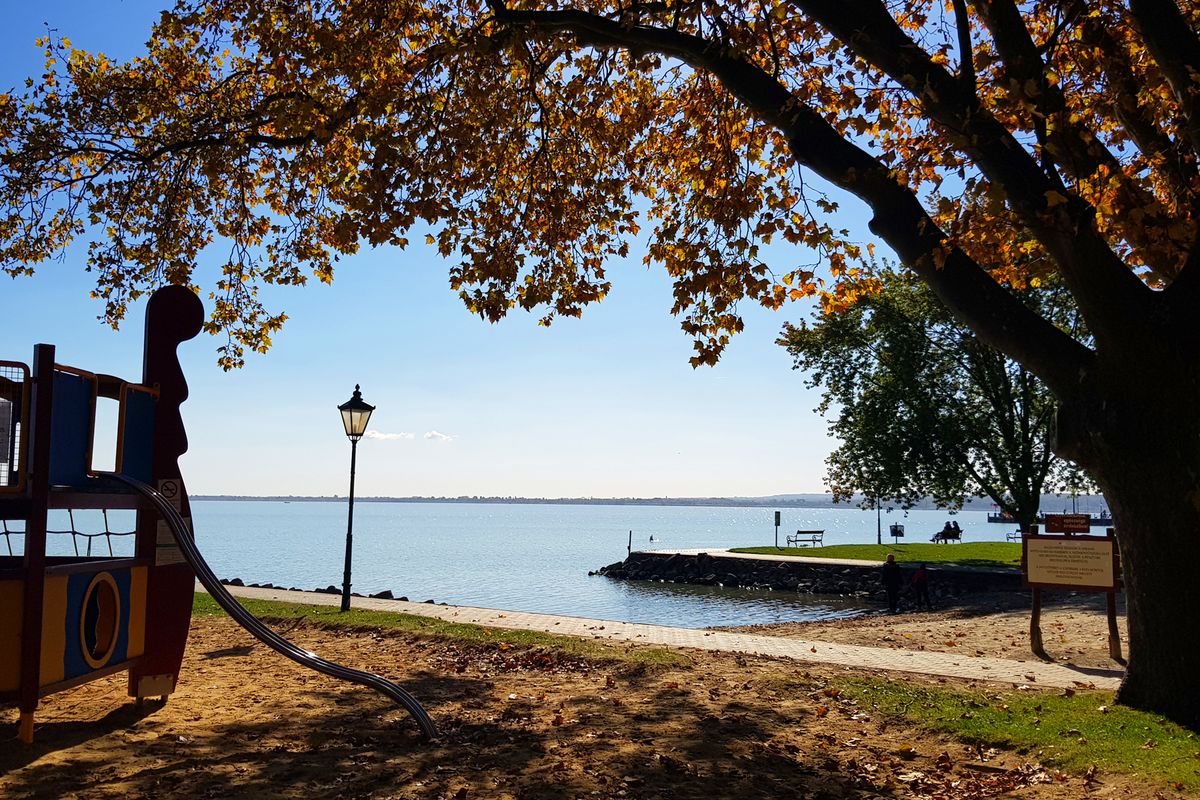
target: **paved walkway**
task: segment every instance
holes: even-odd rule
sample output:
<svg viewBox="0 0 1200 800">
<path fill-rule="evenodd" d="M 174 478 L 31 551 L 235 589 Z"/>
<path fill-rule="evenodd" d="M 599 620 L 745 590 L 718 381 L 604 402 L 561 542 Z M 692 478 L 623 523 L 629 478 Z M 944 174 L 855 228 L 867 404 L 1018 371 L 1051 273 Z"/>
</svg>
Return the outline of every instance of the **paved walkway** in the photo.
<svg viewBox="0 0 1200 800">
<path fill-rule="evenodd" d="M 740 560 L 759 560 L 830 565 L 840 565 L 862 567 L 879 567 L 882 562 L 877 560 L 827 558 L 789 554 L 764 554 L 733 552 L 729 549 L 713 548 L 694 548 L 690 549 L 649 549 L 634 551 L 659 555 L 696 555 L 705 553 L 715 558 L 726 558 Z M 977 566 L 931 562 L 927 565 L 934 570 L 997 573 L 1006 574 L 1014 572 L 1014 568 Z"/>
<path fill-rule="evenodd" d="M 1115 689 L 1120 681 L 1121 671 L 1075 667 L 1062 664 L 962 656 L 933 652 L 859 646 L 758 635 L 599 620 L 575 617 L 354 597 L 353 608 L 405 613 L 497 628 L 538 631 L 587 638 L 618 640 L 665 646 L 735 652 L 784 658 L 806 663 L 839 665 L 870 671 L 900 671 L 962 679 L 1065 688 L 1089 684 L 1101 689 Z M 227 587 L 234 596 L 318 605 L 339 606 L 340 595 L 245 587 Z"/>
<path fill-rule="evenodd" d="M 635 552 L 649 553 L 657 555 L 672 555 L 676 554 L 693 556 L 705 553 L 715 558 L 726 558 L 742 560 L 757 560 L 827 564 L 876 567 L 880 566 L 880 561 L 853 559 L 839 559 L 812 557 L 788 554 L 773 554 L 735 553 L 723 548 L 664 549 L 643 549 Z"/>
</svg>

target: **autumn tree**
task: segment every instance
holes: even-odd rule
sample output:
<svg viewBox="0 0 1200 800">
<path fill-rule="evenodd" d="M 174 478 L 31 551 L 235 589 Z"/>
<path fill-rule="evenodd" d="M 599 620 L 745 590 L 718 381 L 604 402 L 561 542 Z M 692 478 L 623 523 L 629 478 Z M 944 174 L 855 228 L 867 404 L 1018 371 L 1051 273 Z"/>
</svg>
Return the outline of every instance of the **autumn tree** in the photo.
<svg viewBox="0 0 1200 800">
<path fill-rule="evenodd" d="M 835 499 L 847 499 L 860 492 L 874 503 L 883 500 L 907 507 L 926 497 L 947 508 L 961 508 L 966 497 L 987 496 L 1025 530 L 1036 522 L 1043 492 L 1085 488 L 1088 480 L 1071 464 L 1053 455 L 1049 442 L 1056 405 L 1052 396 L 1034 375 L 983 342 L 956 319 L 931 291 L 908 273 L 884 269 L 878 273 L 882 287 L 840 313 L 818 315 L 812 324 L 786 325 L 778 343 L 788 350 L 809 386 L 823 390 L 817 411 L 831 417 L 830 431 L 840 442 L 827 459 L 827 481 Z M 1077 331 L 1077 317 L 1064 289 L 1040 283 L 1017 293 L 1026 303 L 1067 331 Z"/>
<path fill-rule="evenodd" d="M 124 64 L 50 40 L 44 77 L 0 99 L 0 261 L 10 273 L 26 273 L 82 236 L 109 321 L 118 322 L 131 298 L 164 281 L 191 285 L 201 251 L 226 253 L 208 326 L 230 334 L 225 363 L 237 364 L 243 348 L 264 349 L 283 315 L 260 304 L 260 285 L 332 279 L 336 260 L 364 246 L 401 245 L 418 224 L 450 261 L 449 279 L 472 311 L 494 320 L 517 306 L 551 318 L 575 314 L 610 290 L 604 265 L 648 225 L 646 259 L 673 276 L 675 309 L 696 344 L 695 363 L 712 363 L 740 324 L 738 302 L 751 299 L 776 308 L 789 298 L 817 294 L 835 311 L 875 287 L 858 269 L 865 254 L 837 221 L 832 185 L 866 204 L 872 230 L 980 337 L 1038 376 L 1059 400 L 1055 449 L 1093 474 L 1112 505 L 1126 568 L 1131 658 L 1118 699 L 1200 727 L 1200 692 L 1186 691 L 1200 670 L 1200 429 L 1197 210 L 1200 206 L 1200 8 L 1164 0 L 950 0 L 657 1 L 571 0 L 186 0 L 159 21 L 144 55 Z M 1050 272 L 1067 287 L 1094 341 L 1084 344 L 1042 317 L 1006 289 Z M 797 244 L 793 264 L 764 264 L 763 242 Z"/>
</svg>

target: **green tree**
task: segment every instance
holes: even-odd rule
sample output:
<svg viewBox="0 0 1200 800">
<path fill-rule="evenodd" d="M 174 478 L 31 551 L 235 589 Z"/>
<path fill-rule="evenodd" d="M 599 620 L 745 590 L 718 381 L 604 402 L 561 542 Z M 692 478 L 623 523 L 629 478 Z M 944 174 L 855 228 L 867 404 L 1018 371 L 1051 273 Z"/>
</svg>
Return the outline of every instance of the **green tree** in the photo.
<svg viewBox="0 0 1200 800">
<path fill-rule="evenodd" d="M 814 324 L 786 325 L 779 341 L 790 352 L 809 386 L 824 388 L 818 412 L 834 416 L 829 429 L 841 442 L 827 459 L 827 481 L 836 499 L 847 499 L 860 492 L 873 505 L 884 500 L 908 507 L 926 496 L 945 507 L 960 508 L 968 496 L 987 496 L 1025 530 L 1036 522 L 1042 492 L 1087 486 L 1072 464 L 1054 456 L 1049 443 L 1056 405 L 1049 391 L 1025 369 L 981 341 L 910 273 L 883 271 L 880 292 L 863 298 L 843 313 L 819 315 Z M 1044 316 L 1071 330 L 1078 325 L 1066 292 L 1060 289 L 1028 288 L 1018 294 Z"/>
<path fill-rule="evenodd" d="M 142 56 L 124 64 L 49 41 L 45 74 L 21 93 L 0 94 L 0 265 L 21 275 L 83 236 L 110 322 L 119 321 L 129 300 L 163 281 L 191 285 L 198 256 L 216 244 L 228 255 L 213 293 L 212 330 L 230 332 L 226 364 L 238 364 L 244 348 L 265 349 L 284 316 L 261 306 L 260 285 L 332 279 L 336 260 L 364 246 L 403 245 L 418 224 L 451 262 L 450 281 L 471 311 L 493 320 L 518 307 L 552 318 L 577 313 L 611 289 L 604 267 L 648 223 L 646 259 L 674 277 L 676 312 L 697 346 L 694 363 L 712 363 L 741 324 L 737 304 L 746 298 L 777 308 L 788 299 L 818 294 L 828 309 L 845 308 L 875 286 L 859 269 L 868 254 L 828 216 L 838 203 L 815 188 L 811 174 L 861 200 L 872 212 L 870 228 L 980 337 L 1039 377 L 1059 401 L 1055 449 L 1093 474 L 1111 505 L 1125 564 L 1131 657 L 1118 698 L 1200 728 L 1200 693 L 1186 690 L 1200 670 L 1200 427 L 1200 90 L 1200 7 L 1163 0 L 980 0 L 797 0 L 517 2 L 472 0 L 185 0 L 162 17 Z M 1080 342 L 1005 288 L 1052 272 L 1070 292 L 1093 340 Z M 782 240 L 799 246 L 796 262 L 773 272 L 759 246 Z"/>
</svg>

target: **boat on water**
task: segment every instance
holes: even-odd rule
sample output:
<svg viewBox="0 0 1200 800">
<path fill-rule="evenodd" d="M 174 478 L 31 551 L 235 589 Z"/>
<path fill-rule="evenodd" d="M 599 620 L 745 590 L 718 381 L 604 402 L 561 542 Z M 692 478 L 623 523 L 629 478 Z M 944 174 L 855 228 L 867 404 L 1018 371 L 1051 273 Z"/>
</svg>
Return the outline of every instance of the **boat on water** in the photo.
<svg viewBox="0 0 1200 800">
<path fill-rule="evenodd" d="M 1110 512 L 1106 510 L 1096 514 L 1089 514 L 1092 527 L 1108 527 L 1113 525 L 1113 520 Z M 987 514 L 987 521 L 990 523 L 999 523 L 1012 524 L 1016 522 L 1015 518 L 1010 514 L 1006 512 L 996 512 Z M 1037 519 L 1038 524 L 1045 524 L 1045 512 L 1039 512 Z"/>
</svg>

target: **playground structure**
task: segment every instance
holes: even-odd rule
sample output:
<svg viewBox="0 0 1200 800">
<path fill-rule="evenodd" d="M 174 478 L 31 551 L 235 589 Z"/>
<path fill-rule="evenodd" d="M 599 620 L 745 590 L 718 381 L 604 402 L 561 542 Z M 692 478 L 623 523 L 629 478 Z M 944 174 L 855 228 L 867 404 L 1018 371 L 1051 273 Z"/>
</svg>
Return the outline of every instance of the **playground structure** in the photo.
<svg viewBox="0 0 1200 800">
<path fill-rule="evenodd" d="M 56 364 L 53 345 L 36 345 L 32 367 L 0 360 L 0 534 L 7 549 L 0 549 L 0 703 L 16 700 L 20 715 L 18 737 L 31 744 L 39 698 L 121 671 L 128 671 L 128 694 L 138 700 L 172 694 L 179 679 L 197 579 L 229 615 L 261 641 L 292 660 L 331 676 L 365 685 L 393 699 L 409 712 L 425 737 L 434 738 L 437 731 L 424 709 L 407 691 L 384 678 L 328 662 L 278 636 L 238 604 L 207 566 L 192 536 L 190 506 L 177 460 L 188 448 L 180 407 L 188 391 L 175 349 L 201 331 L 203 307 L 196 295 L 185 287 L 167 287 L 155 293 L 148 304 L 142 382 L 135 383 Z M 97 400 L 101 397 L 118 402 L 115 461 L 112 473 L 92 469 Z M 48 554 L 50 513 L 69 515 L 74 555 Z M 105 520 L 104 533 L 85 534 L 74 530 L 74 512 L 100 513 Z M 108 523 L 110 510 L 136 518 L 133 531 L 112 531 Z M 113 537 L 131 537 L 133 546 L 114 556 Z M 109 554 L 94 553 L 93 540 L 103 536 Z M 82 555 L 77 542 L 87 540 Z"/>
</svg>

